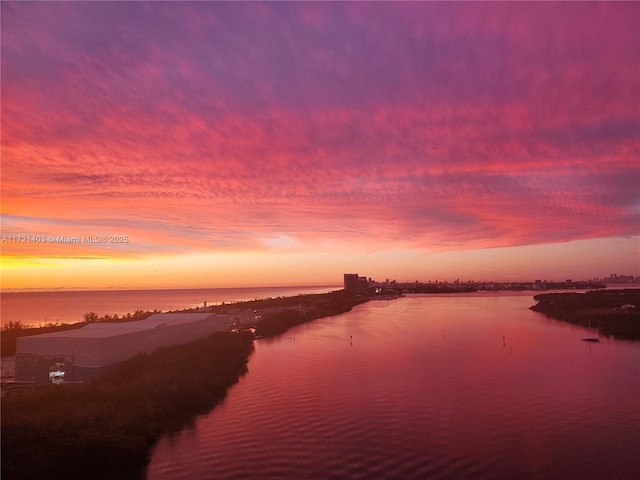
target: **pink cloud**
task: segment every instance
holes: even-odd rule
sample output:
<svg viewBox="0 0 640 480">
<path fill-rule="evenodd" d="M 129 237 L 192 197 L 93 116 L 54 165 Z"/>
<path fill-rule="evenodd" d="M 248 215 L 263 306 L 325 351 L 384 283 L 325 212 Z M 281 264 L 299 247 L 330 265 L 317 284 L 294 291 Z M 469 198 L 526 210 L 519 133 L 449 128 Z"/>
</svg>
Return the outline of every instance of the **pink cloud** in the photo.
<svg viewBox="0 0 640 480">
<path fill-rule="evenodd" d="M 265 239 L 286 235 L 300 248 L 324 248 L 328 244 L 408 246 L 429 249 L 468 249 L 555 242 L 639 233 L 638 161 L 640 157 L 637 67 L 640 54 L 637 39 L 638 9 L 628 4 L 367 4 L 288 5 L 165 4 L 157 11 L 143 4 L 26 4 L 3 2 L 2 209 L 7 218 L 29 219 L 3 228 L 61 231 L 110 229 L 137 237 L 136 247 L 93 249 L 93 254 L 119 256 L 158 252 L 265 248 Z M 81 255 L 85 248 L 59 246 L 50 255 Z M 9 254 L 42 255 L 42 250 L 9 249 Z"/>
</svg>

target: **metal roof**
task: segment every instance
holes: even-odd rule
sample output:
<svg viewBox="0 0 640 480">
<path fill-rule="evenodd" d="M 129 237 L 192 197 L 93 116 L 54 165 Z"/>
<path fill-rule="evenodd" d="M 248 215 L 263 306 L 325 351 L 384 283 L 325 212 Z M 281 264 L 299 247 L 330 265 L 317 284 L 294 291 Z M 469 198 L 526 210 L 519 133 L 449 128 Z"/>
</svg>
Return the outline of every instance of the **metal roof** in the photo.
<svg viewBox="0 0 640 480">
<path fill-rule="evenodd" d="M 137 331 L 141 331 L 152 330 L 163 325 L 168 327 L 215 319 L 219 315 L 208 313 L 161 313 L 152 315 L 144 320 L 125 322 L 98 322 L 88 324 L 78 329 L 75 329 L 29 336 L 24 338 L 103 338 L 128 334 Z"/>
</svg>

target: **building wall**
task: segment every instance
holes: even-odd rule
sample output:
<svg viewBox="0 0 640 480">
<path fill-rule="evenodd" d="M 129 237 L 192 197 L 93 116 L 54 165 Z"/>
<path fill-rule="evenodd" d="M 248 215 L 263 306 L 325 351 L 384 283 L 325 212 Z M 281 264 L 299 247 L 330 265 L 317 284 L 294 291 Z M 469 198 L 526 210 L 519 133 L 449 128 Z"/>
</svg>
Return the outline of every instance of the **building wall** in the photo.
<svg viewBox="0 0 640 480">
<path fill-rule="evenodd" d="M 64 336 L 50 336 L 45 334 L 25 337 L 18 337 L 17 342 L 16 365 L 16 376 L 19 369 L 18 354 L 27 354 L 64 357 L 73 358 L 75 363 L 87 367 L 97 367 L 101 366 L 101 351 L 100 338 Z"/>
<path fill-rule="evenodd" d="M 367 294 L 369 289 L 367 277 L 362 277 L 357 274 L 344 274 L 344 290 L 346 295 L 355 296 L 359 294 Z"/>
<path fill-rule="evenodd" d="M 344 290 L 345 294 L 356 296 L 358 289 L 358 278 L 359 278 L 358 274 L 350 274 L 344 273 Z"/>
<path fill-rule="evenodd" d="M 368 293 L 369 289 L 368 281 L 366 277 L 358 277 L 357 286 L 357 293 L 365 295 Z"/>
<path fill-rule="evenodd" d="M 156 331 L 163 328 L 161 325 L 152 330 L 133 331 L 114 336 L 104 338 L 100 339 L 99 367 L 103 367 L 124 361 L 136 355 L 143 353 L 150 352 L 163 345 L 154 343 L 154 339 L 157 335 Z"/>
<path fill-rule="evenodd" d="M 16 353 L 16 360 L 15 381 L 33 381 L 37 384 L 45 384 L 49 383 L 49 374 L 50 366 L 52 362 L 51 358 L 40 355 L 28 353 Z"/>
<path fill-rule="evenodd" d="M 227 331 L 229 327 L 229 316 L 201 315 L 195 321 L 187 316 L 171 315 L 154 315 L 146 320 L 121 324 L 91 324 L 79 330 L 18 338 L 15 379 L 19 381 L 34 381 L 38 384 L 45 384 L 49 382 L 50 366 L 63 356 L 65 360 L 65 381 L 85 381 L 97 378 L 120 363 L 138 354 L 152 352 L 158 348 L 187 343 L 207 336 L 218 331 Z"/>
</svg>

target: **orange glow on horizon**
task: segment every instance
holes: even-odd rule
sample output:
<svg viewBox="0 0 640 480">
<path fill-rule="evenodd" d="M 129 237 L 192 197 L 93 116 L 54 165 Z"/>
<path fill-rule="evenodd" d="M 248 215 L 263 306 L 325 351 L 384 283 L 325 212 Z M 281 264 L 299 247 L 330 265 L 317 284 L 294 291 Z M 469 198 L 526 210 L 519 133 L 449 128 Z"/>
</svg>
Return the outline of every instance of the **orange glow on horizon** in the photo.
<svg viewBox="0 0 640 480">
<path fill-rule="evenodd" d="M 399 249 L 364 253 L 347 252 L 321 253 L 295 253 L 258 251 L 227 253 L 197 253 L 158 257 L 116 258 L 2 258 L 2 289 L 31 289 L 80 288 L 97 289 L 120 288 L 130 289 L 163 288 L 191 288 L 328 285 L 341 284 L 343 273 L 354 271 L 376 280 L 391 278 L 404 282 L 459 279 L 481 281 L 531 281 L 535 279 L 562 281 L 569 278 L 586 280 L 616 272 L 636 275 L 629 268 L 628 257 L 640 258 L 640 237 L 569 242 L 561 245 L 546 245 L 431 253 L 420 250 Z M 590 258 L 590 264 L 584 264 L 583 258 Z M 594 265 L 600 266 L 594 273 Z"/>
<path fill-rule="evenodd" d="M 343 271 L 358 271 L 369 276 L 413 280 L 469 278 L 518 279 L 596 277 L 612 273 L 639 274 L 640 159 L 637 27 L 640 10 L 632 3 L 580 4 L 393 3 L 265 5 L 259 22 L 246 3 L 187 2 L 166 5 L 180 34 L 166 35 L 164 9 L 148 9 L 143 3 L 41 2 L 2 2 L 2 170 L 2 288 L 111 287 L 305 285 L 340 282 Z M 305 21 L 309 8 L 326 20 L 310 27 Z M 244 30 L 253 32 L 241 42 L 228 42 Z M 209 25 L 224 10 L 225 22 Z"/>
</svg>

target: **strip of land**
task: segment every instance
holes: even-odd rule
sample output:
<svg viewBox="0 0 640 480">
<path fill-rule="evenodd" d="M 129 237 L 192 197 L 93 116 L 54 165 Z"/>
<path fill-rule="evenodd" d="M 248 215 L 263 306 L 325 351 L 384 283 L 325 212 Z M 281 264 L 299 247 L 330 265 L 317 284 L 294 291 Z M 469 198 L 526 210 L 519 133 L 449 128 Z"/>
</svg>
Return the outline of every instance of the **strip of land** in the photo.
<svg viewBox="0 0 640 480">
<path fill-rule="evenodd" d="M 538 303 L 530 308 L 535 311 L 542 313 L 549 317 L 596 330 L 603 336 L 627 340 L 640 340 L 640 289 L 622 289 L 618 290 L 599 290 L 582 293 L 550 293 L 533 296 Z"/>
<path fill-rule="evenodd" d="M 269 298 L 230 303 L 223 303 L 219 305 L 174 311 L 185 313 L 191 312 L 227 314 L 237 319 L 239 324 L 244 327 L 256 327 L 258 336 L 269 336 L 278 334 L 295 325 L 311 320 L 348 311 L 353 306 L 367 300 L 367 296 L 347 296 L 340 290 L 324 294 L 311 294 L 286 297 Z M 3 357 L 15 355 L 17 342 L 19 337 L 79 329 L 91 323 L 122 323 L 143 320 L 154 314 L 162 313 L 158 310 L 148 311 L 139 310 L 125 316 L 109 315 L 99 316 L 93 312 L 86 312 L 83 322 L 49 324 L 39 327 L 27 327 L 18 322 L 10 322 L 2 329 L 0 353 Z"/>
<path fill-rule="evenodd" d="M 206 413 L 225 397 L 227 389 L 246 373 L 248 360 L 253 350 L 254 335 L 265 336 L 277 335 L 296 325 L 315 319 L 345 312 L 368 299 L 348 296 L 339 291 L 325 294 L 258 300 L 214 307 L 222 313 L 234 314 L 247 321 L 238 323 L 235 332 L 216 333 L 209 337 L 187 344 L 160 349 L 150 354 L 140 355 L 122 363 L 106 377 L 97 381 L 80 384 L 52 385 L 26 392 L 10 394 L 2 398 L 2 480 L 43 479 L 141 479 L 154 444 L 165 434 L 180 430 L 191 423 L 197 415 Z"/>
</svg>

